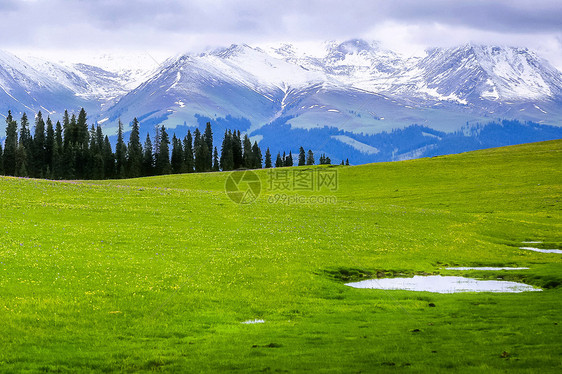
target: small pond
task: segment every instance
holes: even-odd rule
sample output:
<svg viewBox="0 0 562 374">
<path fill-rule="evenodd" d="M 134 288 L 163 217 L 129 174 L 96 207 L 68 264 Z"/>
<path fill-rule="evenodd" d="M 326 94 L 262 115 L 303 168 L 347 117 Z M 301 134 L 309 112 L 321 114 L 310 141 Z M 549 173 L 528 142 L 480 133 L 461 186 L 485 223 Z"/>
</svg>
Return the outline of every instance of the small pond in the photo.
<svg viewBox="0 0 562 374">
<path fill-rule="evenodd" d="M 511 270 L 527 270 L 530 268 L 526 267 L 447 267 L 446 270 L 473 270 L 490 271 Z"/>
<path fill-rule="evenodd" d="M 553 253 L 562 254 L 562 250 L 556 249 L 543 249 L 531 247 L 518 247 L 521 249 L 544 253 Z"/>
<path fill-rule="evenodd" d="M 256 319 L 252 320 L 248 320 L 240 323 L 245 324 L 255 324 L 264 323 L 266 322 L 262 319 Z"/>
<path fill-rule="evenodd" d="M 358 288 L 393 290 L 423 291 L 439 293 L 480 292 L 491 292 L 514 293 L 529 291 L 543 291 L 540 289 L 526 284 L 510 281 L 488 280 L 480 280 L 469 278 L 453 276 L 444 276 L 437 275 L 433 276 L 415 276 L 412 278 L 389 278 L 373 279 L 357 282 L 347 283 L 346 285 L 351 287 Z"/>
</svg>

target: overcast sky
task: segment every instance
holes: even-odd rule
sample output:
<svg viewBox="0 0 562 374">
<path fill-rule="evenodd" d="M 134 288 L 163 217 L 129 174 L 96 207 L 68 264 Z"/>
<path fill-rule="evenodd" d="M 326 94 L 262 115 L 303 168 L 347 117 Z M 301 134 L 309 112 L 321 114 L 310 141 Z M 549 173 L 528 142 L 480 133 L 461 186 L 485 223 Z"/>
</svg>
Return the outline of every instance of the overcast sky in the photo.
<svg viewBox="0 0 562 374">
<path fill-rule="evenodd" d="M 330 40 L 344 40 L 355 37 L 381 41 L 384 46 L 408 54 L 418 53 L 428 46 L 452 46 L 469 42 L 502 45 L 525 46 L 535 50 L 562 70 L 562 0 L 287 0 L 184 0 L 0 0 L 0 48 L 12 51 L 24 50 L 42 52 L 55 50 L 148 51 L 161 55 L 228 45 L 232 43 L 262 44 L 272 42 L 320 42 Z"/>
</svg>

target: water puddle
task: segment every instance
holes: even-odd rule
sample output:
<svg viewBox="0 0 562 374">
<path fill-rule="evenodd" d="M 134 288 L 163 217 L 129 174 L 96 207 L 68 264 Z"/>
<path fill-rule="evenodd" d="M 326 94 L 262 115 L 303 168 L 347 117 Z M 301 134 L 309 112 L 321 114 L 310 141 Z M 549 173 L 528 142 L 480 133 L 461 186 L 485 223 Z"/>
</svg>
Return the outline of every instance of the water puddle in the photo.
<svg viewBox="0 0 562 374">
<path fill-rule="evenodd" d="M 346 283 L 349 287 L 371 289 L 396 290 L 423 291 L 441 293 L 476 292 L 491 292 L 514 293 L 529 291 L 542 291 L 541 289 L 522 283 L 508 281 L 488 280 L 478 280 L 470 278 L 451 276 L 415 276 L 412 278 L 386 278 L 366 280 L 358 282 Z"/>
<path fill-rule="evenodd" d="M 245 324 L 255 324 L 264 323 L 266 322 L 262 319 L 256 319 L 252 320 L 248 320 L 240 323 Z"/>
<path fill-rule="evenodd" d="M 562 254 L 562 250 L 556 249 L 543 249 L 531 247 L 519 247 L 519 249 L 531 250 L 532 251 L 544 253 L 555 253 Z"/>
<path fill-rule="evenodd" d="M 446 270 L 474 270 L 491 271 L 512 270 L 527 270 L 530 268 L 526 267 L 447 267 Z"/>
</svg>

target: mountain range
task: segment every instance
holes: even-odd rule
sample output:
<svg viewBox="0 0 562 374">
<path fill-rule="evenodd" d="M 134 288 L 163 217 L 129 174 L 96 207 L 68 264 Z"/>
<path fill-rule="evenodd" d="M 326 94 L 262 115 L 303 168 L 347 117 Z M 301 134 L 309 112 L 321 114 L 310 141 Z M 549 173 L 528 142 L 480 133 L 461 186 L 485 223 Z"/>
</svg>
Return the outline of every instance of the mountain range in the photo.
<svg viewBox="0 0 562 374">
<path fill-rule="evenodd" d="M 325 153 L 335 160 L 349 158 L 352 163 L 404 159 L 562 137 L 562 73 L 532 51 L 524 48 L 472 45 L 429 49 L 422 57 L 406 57 L 381 47 L 379 43 L 355 39 L 350 41 L 325 43 L 319 52 L 313 53 L 288 43 L 258 47 L 242 44 L 195 54 L 189 53 L 175 56 L 158 65 L 146 56 L 135 56 L 128 61 L 112 62 L 111 56 L 100 57 L 94 64 L 57 62 L 26 56 L 19 58 L 7 52 L 0 52 L 0 114 L 42 111 L 58 119 L 63 109 L 76 110 L 83 106 L 88 112 L 90 122 L 99 122 L 109 133 L 114 132 L 119 117 L 127 124 L 136 116 L 141 122 L 141 130 L 153 132 L 154 125 L 163 124 L 181 137 L 188 131 L 211 120 L 217 139 L 228 128 L 235 128 L 247 133 L 263 147 L 270 147 L 273 152 L 295 150 L 302 145 L 318 153 Z"/>
</svg>

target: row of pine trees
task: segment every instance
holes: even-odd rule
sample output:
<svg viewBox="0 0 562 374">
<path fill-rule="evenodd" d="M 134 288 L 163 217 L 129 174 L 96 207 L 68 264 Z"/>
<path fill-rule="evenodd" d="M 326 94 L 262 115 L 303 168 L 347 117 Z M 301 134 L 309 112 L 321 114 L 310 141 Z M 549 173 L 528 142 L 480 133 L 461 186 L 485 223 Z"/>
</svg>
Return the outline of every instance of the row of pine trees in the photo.
<svg viewBox="0 0 562 374">
<path fill-rule="evenodd" d="M 49 116 L 45 121 L 40 111 L 35 117 L 33 136 L 27 115 L 23 113 L 19 125 L 10 112 L 6 118 L 6 136 L 3 149 L 0 142 L 0 175 L 57 179 L 104 179 L 129 178 L 176 173 L 206 172 L 210 171 L 267 168 L 273 167 L 271 154 L 269 148 L 265 151 L 265 160 L 256 141 L 252 144 L 247 134 L 242 137 L 240 131 L 226 130 L 223 138 L 220 156 L 217 147 L 213 147 L 213 136 L 211 124 L 207 123 L 203 134 L 196 128 L 192 134 L 190 130 L 183 139 L 177 138 L 174 133 L 171 142 L 165 126 L 158 126 L 152 139 L 149 134 L 141 145 L 139 121 L 135 118 L 132 123 L 131 133 L 126 144 L 123 137 L 123 124 L 119 121 L 116 146 L 114 151 L 107 135 L 104 135 L 100 125 L 87 127 L 87 113 L 82 109 L 77 116 L 65 111 L 62 122 L 58 121 L 54 125 Z M 314 154 L 310 149 L 306 154 L 303 146 L 299 148 L 298 165 L 315 165 Z M 292 152 L 285 153 L 278 153 L 274 167 L 294 166 Z M 320 164 L 330 164 L 331 160 L 323 154 L 320 158 Z"/>
</svg>

